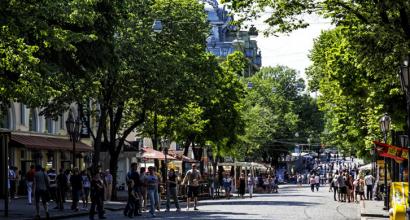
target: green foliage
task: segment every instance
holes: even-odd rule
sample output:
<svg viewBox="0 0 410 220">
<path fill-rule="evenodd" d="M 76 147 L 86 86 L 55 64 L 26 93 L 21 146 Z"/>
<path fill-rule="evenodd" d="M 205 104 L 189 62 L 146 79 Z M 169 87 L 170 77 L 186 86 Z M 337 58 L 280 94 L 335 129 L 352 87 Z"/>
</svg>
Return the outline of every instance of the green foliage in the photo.
<svg viewBox="0 0 410 220">
<path fill-rule="evenodd" d="M 314 64 L 307 71 L 311 89 L 320 92 L 318 100 L 321 110 L 325 112 L 326 124 L 326 131 L 322 139 L 326 144 L 337 146 L 349 153 L 355 152 L 363 156 L 367 149 L 371 148 L 371 141 L 381 137 L 378 120 L 384 112 L 389 112 L 393 118 L 393 130 L 403 130 L 404 117 L 403 96 L 397 92 L 399 87 L 396 75 L 392 75 L 394 64 L 387 61 L 371 64 L 367 63 L 378 55 L 371 55 L 366 59 L 362 59 L 364 44 L 355 40 L 357 36 L 352 36 L 347 28 L 339 27 L 334 30 L 323 32 L 320 37 L 316 40 L 310 56 Z M 395 51 L 381 50 L 377 54 L 385 53 L 387 58 Z"/>
<path fill-rule="evenodd" d="M 304 94 L 304 79 L 298 78 L 295 70 L 282 66 L 263 68 L 256 74 L 250 78 L 245 79 L 253 83 L 253 87 L 249 89 L 244 101 L 242 115 L 245 121 L 245 133 L 241 137 L 241 157 L 267 160 L 278 157 L 281 153 L 285 153 L 292 148 L 298 143 L 306 143 L 307 138 L 317 137 L 323 128 L 322 115 L 318 110 L 315 100 L 309 96 Z M 298 139 L 294 138 L 296 133 L 301 134 Z"/>
</svg>

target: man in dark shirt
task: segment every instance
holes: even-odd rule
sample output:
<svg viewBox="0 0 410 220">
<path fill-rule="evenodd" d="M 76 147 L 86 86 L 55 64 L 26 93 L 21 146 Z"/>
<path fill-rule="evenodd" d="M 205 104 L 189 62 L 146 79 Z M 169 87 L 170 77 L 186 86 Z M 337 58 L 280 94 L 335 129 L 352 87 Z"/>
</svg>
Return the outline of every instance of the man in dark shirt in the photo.
<svg viewBox="0 0 410 220">
<path fill-rule="evenodd" d="M 68 186 L 68 179 L 62 168 L 59 171 L 59 173 L 56 178 L 57 186 L 57 205 L 58 209 L 63 210 L 64 208 L 65 196 Z"/>
<path fill-rule="evenodd" d="M 79 172 L 78 168 L 74 168 L 74 172 L 72 176 L 70 177 L 70 181 L 72 189 L 72 199 L 73 201 L 71 209 L 76 211 L 80 210 L 78 208 L 78 205 L 80 197 L 82 190 L 83 185 L 82 184 L 82 178 Z"/>
<path fill-rule="evenodd" d="M 174 170 L 174 169 L 171 168 L 168 175 L 168 188 L 169 192 L 167 192 L 169 196 L 167 196 L 167 205 L 166 210 L 169 211 L 170 209 L 169 205 L 170 203 L 169 201 L 171 196 L 174 201 L 175 205 L 175 206 L 177 210 L 175 211 L 179 212 L 180 211 L 179 200 L 178 202 L 177 191 L 177 184 L 178 178 Z"/>
<path fill-rule="evenodd" d="M 127 181 L 131 179 L 134 183 L 134 189 L 135 193 L 138 197 L 138 200 L 134 200 L 135 202 L 134 206 L 135 208 L 134 215 L 136 216 L 140 216 L 142 211 L 141 209 L 142 205 L 140 204 L 142 200 L 141 187 L 142 185 L 140 180 L 140 176 L 138 172 L 138 164 L 136 163 L 132 163 L 131 166 L 131 170 L 127 175 Z"/>
</svg>

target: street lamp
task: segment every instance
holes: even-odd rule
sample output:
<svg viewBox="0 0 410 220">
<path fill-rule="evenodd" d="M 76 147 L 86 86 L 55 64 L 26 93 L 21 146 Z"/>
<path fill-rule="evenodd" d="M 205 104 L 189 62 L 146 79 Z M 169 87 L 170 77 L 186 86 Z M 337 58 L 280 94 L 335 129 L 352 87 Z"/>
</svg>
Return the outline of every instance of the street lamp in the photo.
<svg viewBox="0 0 410 220">
<path fill-rule="evenodd" d="M 70 136 L 70 140 L 72 141 L 73 147 L 73 156 L 72 160 L 73 168 L 76 167 L 76 142 L 78 141 L 80 134 L 79 136 L 80 130 L 80 121 L 77 117 L 77 119 L 74 119 L 74 117 L 72 113 L 70 111 L 69 116 L 66 121 L 66 126 L 67 132 Z"/>
<path fill-rule="evenodd" d="M 166 139 L 162 141 L 162 148 L 164 155 L 164 162 L 165 166 L 164 171 L 165 181 L 166 199 L 166 210 L 169 211 L 170 209 L 170 202 L 168 178 L 168 172 L 167 174 L 168 169 L 168 165 L 167 156 L 169 148 L 170 142 L 168 139 Z"/>
<path fill-rule="evenodd" d="M 379 119 L 380 127 L 380 128 L 384 136 L 384 143 L 387 143 L 387 135 L 390 129 L 391 122 L 391 118 L 390 117 L 386 112 L 380 120 Z M 387 159 L 388 158 L 384 157 L 384 178 L 385 192 L 385 196 L 384 205 L 385 205 L 384 209 L 387 210 L 389 206 L 388 195 L 387 176 Z"/>
<path fill-rule="evenodd" d="M 400 68 L 400 72 L 399 73 L 402 90 L 405 92 L 406 97 L 407 117 L 407 137 L 410 137 L 410 90 L 409 81 L 410 77 L 409 62 L 409 56 L 405 57 L 402 64 Z M 407 171 L 408 179 L 408 184 L 410 187 L 410 157 L 408 157 L 408 173 Z M 407 215 L 407 219 L 410 219 L 410 207 L 408 207 L 406 211 Z M 406 146 L 409 150 L 410 153 L 409 142 L 410 141 L 407 141 Z M 410 190 L 409 193 L 408 198 L 408 202 L 410 205 Z M 403 143 L 404 145 L 404 140 Z"/>
</svg>

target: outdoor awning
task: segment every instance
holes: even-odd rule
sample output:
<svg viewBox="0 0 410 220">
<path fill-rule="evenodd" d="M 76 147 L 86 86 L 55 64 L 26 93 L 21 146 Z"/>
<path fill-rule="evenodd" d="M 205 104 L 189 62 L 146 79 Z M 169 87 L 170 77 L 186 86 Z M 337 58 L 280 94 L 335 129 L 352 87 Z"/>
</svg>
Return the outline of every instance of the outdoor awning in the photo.
<svg viewBox="0 0 410 220">
<path fill-rule="evenodd" d="M 165 154 L 163 152 L 152 149 L 154 148 L 145 147 L 141 150 L 143 150 L 142 158 L 145 160 L 153 159 L 164 160 L 165 160 Z M 175 160 L 177 159 L 169 155 L 167 155 L 167 160 Z"/>
<path fill-rule="evenodd" d="M 73 143 L 69 139 L 39 136 L 23 135 L 15 134 L 11 134 L 10 146 L 17 146 L 24 147 L 29 149 L 42 150 L 54 150 L 71 151 L 73 148 Z M 88 152 L 93 150 L 92 147 L 81 142 L 76 142 L 76 152 Z"/>
<path fill-rule="evenodd" d="M 169 150 L 169 155 L 170 155 L 176 158 L 176 160 L 177 160 L 189 163 L 197 163 L 198 161 L 182 154 L 184 153 L 180 151 Z"/>
</svg>

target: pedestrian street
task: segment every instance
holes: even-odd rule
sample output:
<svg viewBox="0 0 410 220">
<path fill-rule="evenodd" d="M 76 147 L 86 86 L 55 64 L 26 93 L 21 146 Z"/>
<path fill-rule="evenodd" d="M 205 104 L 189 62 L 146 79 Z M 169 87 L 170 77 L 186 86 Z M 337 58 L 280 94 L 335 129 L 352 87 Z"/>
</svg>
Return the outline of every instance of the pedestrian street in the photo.
<svg viewBox="0 0 410 220">
<path fill-rule="evenodd" d="M 295 185 L 280 185 L 279 193 L 267 194 L 257 194 L 252 198 L 247 197 L 242 199 L 235 196 L 230 199 L 203 200 L 199 202 L 199 211 L 195 211 L 191 208 L 188 212 L 185 208 L 185 203 L 182 203 L 182 211 L 177 213 L 171 204 L 171 212 L 166 212 L 162 208 L 155 218 L 150 217 L 149 213 L 144 212 L 141 217 L 134 217 L 134 219 L 145 219 L 149 218 L 156 219 L 258 219 L 299 220 L 309 219 L 320 220 L 333 220 L 360 219 L 359 204 L 355 203 L 342 203 L 333 201 L 333 193 L 329 191 L 328 186 L 321 187 L 318 192 L 311 192 L 308 186 L 299 187 Z M 112 212 L 107 211 L 106 215 L 107 219 L 131 219 L 124 216 L 121 210 Z M 88 216 L 75 219 L 88 219 Z"/>
</svg>

